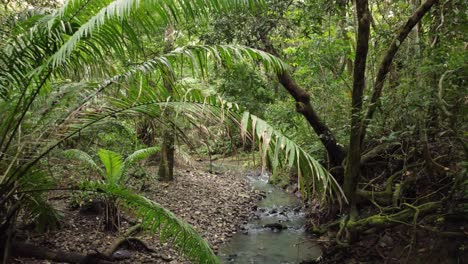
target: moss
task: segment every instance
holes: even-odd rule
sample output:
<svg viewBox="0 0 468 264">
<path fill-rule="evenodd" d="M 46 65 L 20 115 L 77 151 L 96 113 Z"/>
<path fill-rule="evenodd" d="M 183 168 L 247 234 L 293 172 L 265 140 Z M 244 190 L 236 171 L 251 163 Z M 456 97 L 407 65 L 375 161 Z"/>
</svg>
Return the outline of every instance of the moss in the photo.
<svg viewBox="0 0 468 264">
<path fill-rule="evenodd" d="M 395 225 L 412 219 L 416 211 L 420 217 L 423 214 L 433 212 L 443 204 L 440 202 L 430 202 L 417 206 L 417 207 L 405 209 L 397 213 L 389 215 L 375 215 L 362 219 L 355 221 L 348 221 L 347 226 L 350 230 L 357 231 L 362 231 L 366 230 L 370 228 L 383 228 Z"/>
</svg>

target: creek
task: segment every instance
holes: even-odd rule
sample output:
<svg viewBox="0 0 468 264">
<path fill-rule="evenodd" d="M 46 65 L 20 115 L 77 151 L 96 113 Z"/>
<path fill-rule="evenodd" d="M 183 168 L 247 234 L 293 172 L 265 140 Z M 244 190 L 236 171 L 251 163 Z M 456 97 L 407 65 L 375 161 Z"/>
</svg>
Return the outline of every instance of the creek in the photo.
<svg viewBox="0 0 468 264">
<path fill-rule="evenodd" d="M 306 218 L 299 199 L 295 196 L 268 183 L 269 174 L 250 171 L 244 173 L 253 188 L 265 194 L 265 198 L 258 202 L 256 211 L 253 217 L 242 227 L 242 231 L 237 233 L 225 244 L 220 247 L 219 256 L 222 263 L 239 263 L 246 264 L 250 263 L 261 264 L 311 263 L 321 256 L 321 249 L 313 239 L 313 237 L 305 232 L 304 225 Z"/>
</svg>

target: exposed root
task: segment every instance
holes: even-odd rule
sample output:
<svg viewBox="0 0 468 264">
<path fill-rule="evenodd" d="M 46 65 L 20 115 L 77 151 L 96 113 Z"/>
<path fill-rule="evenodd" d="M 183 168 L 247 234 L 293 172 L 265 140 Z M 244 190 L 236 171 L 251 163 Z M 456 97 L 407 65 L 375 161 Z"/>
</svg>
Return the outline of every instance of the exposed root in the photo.
<svg viewBox="0 0 468 264">
<path fill-rule="evenodd" d="M 388 177 L 385 183 L 385 190 L 377 192 L 373 191 L 361 190 L 357 190 L 357 196 L 362 200 L 368 200 L 375 204 L 376 203 L 383 205 L 392 205 L 397 206 L 401 194 L 408 185 L 417 179 L 413 177 L 408 177 L 403 182 L 394 185 L 394 182 L 397 177 L 402 175 L 408 170 L 412 168 L 417 167 L 424 163 L 415 163 L 410 165 L 409 165 L 397 172 Z"/>
<path fill-rule="evenodd" d="M 347 224 L 347 228 L 356 232 L 363 232 L 368 229 L 373 228 L 384 228 L 393 226 L 399 224 L 404 223 L 408 220 L 412 218 L 414 219 L 416 212 L 418 217 L 419 216 L 435 211 L 442 206 L 442 202 L 429 202 L 412 208 L 406 209 L 394 214 L 388 215 L 375 215 L 362 219 L 355 221 L 349 221 Z"/>
<path fill-rule="evenodd" d="M 110 256 L 122 246 L 122 244 L 126 243 L 129 237 L 134 235 L 141 231 L 141 225 L 138 224 L 128 229 L 126 233 L 125 233 L 120 237 L 116 240 L 114 242 L 110 247 L 106 250 L 105 255 Z"/>
<path fill-rule="evenodd" d="M 115 258 L 114 253 L 122 247 L 126 245 L 130 247 L 143 249 L 145 252 L 155 253 L 156 251 L 148 246 L 146 242 L 136 237 L 131 237 L 138 234 L 141 230 L 141 226 L 142 225 L 138 224 L 126 230 L 128 231 L 122 235 L 122 236 L 115 240 L 113 244 L 106 250 L 105 255 L 113 260 Z M 173 260 L 172 258 L 168 258 L 162 255 L 153 255 L 153 256 L 163 260 L 164 261 L 169 262 Z"/>
</svg>

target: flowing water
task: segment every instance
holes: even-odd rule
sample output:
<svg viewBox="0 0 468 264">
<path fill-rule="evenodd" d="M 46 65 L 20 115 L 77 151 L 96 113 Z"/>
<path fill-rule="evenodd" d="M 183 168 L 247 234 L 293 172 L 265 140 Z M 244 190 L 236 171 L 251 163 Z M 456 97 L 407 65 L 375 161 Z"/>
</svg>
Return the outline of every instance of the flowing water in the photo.
<svg viewBox="0 0 468 264">
<path fill-rule="evenodd" d="M 301 204 L 298 198 L 268 183 L 268 175 L 257 173 L 246 173 L 252 187 L 266 194 L 265 198 L 258 203 L 258 207 L 254 217 L 243 228 L 243 232 L 236 233 L 229 242 L 220 247 L 219 254 L 222 263 L 239 263 L 243 264 L 254 263 L 258 264 L 295 263 L 309 263 L 316 259 L 321 255 L 321 251 L 319 247 L 305 231 L 303 227 L 305 220 L 305 215 L 301 208 Z"/>
</svg>

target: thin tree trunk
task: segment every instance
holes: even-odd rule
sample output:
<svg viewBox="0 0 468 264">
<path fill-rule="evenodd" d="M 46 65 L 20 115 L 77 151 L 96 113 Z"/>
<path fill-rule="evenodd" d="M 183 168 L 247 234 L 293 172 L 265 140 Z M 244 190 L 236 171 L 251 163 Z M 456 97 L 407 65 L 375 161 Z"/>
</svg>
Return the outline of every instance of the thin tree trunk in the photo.
<svg viewBox="0 0 468 264">
<path fill-rule="evenodd" d="M 175 135 L 175 129 L 173 124 L 171 123 L 168 128 L 164 128 L 163 135 L 163 140 L 161 150 L 161 157 L 158 172 L 158 179 L 162 181 L 172 181 L 174 178 L 173 170 L 174 171 Z M 173 48 L 174 37 L 173 36 L 174 32 L 174 28 L 170 25 L 166 30 L 166 42 L 165 53 L 170 52 Z M 172 86 L 175 79 L 172 71 L 168 70 L 168 74 L 167 78 L 164 78 L 164 86 L 172 97 Z M 162 113 L 168 118 L 172 118 L 174 115 L 170 109 L 166 109 L 166 113 Z"/>
<path fill-rule="evenodd" d="M 404 25 L 400 29 L 397 35 L 393 40 L 384 57 L 380 64 L 379 68 L 374 85 L 372 97 L 370 102 L 366 116 L 362 123 L 361 134 L 361 141 L 363 141 L 365 137 L 367 128 L 375 112 L 382 93 L 382 92 L 386 78 L 389 72 L 394 58 L 404 40 L 408 37 L 414 26 L 418 24 L 426 13 L 430 10 L 432 6 L 436 4 L 439 0 L 427 0 L 412 14 Z"/>
<path fill-rule="evenodd" d="M 346 42 L 351 42 L 347 34 L 348 34 L 348 30 L 346 29 L 347 13 L 347 0 L 337 2 L 338 4 L 339 9 L 341 18 L 339 24 L 341 35 L 342 40 Z M 345 55 L 344 55 L 342 59 L 343 63 L 343 69 L 347 69 L 346 70 L 349 75 L 353 75 L 353 61 Z"/>
<path fill-rule="evenodd" d="M 354 66 L 351 118 L 351 124 L 350 143 L 345 171 L 344 186 L 344 192 L 350 205 L 351 212 L 354 210 L 357 185 L 359 179 L 360 173 L 361 147 L 361 115 L 363 95 L 365 88 L 365 73 L 368 49 L 368 45 L 370 33 L 370 15 L 367 0 L 356 0 L 356 8 L 358 24 L 357 42 Z"/>
<path fill-rule="evenodd" d="M 175 138 L 173 132 L 173 130 L 170 126 L 169 128 L 165 128 L 162 145 L 161 152 L 161 157 L 158 172 L 158 179 L 162 181 L 172 181 L 174 178 L 173 174 L 174 162 L 174 154 L 175 150 L 174 145 Z"/>
<path fill-rule="evenodd" d="M 332 166 L 341 166 L 345 156 L 344 148 L 339 144 L 331 131 L 322 121 L 317 114 L 310 102 L 310 95 L 294 81 L 288 72 L 284 72 L 278 75 L 278 80 L 296 101 L 296 110 L 304 116 L 319 137 L 325 148 Z"/>
</svg>

